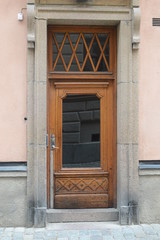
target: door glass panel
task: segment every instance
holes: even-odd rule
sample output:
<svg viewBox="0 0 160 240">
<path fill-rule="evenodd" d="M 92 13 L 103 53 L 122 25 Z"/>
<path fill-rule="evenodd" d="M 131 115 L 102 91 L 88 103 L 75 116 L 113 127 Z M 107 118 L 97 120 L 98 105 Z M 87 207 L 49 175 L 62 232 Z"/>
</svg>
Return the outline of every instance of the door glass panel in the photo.
<svg viewBox="0 0 160 240">
<path fill-rule="evenodd" d="M 96 167 L 100 167 L 100 99 L 95 95 L 68 95 L 63 101 L 63 117 L 62 128 L 63 132 L 62 149 L 62 164 L 63 168 L 77 168 Z"/>
</svg>

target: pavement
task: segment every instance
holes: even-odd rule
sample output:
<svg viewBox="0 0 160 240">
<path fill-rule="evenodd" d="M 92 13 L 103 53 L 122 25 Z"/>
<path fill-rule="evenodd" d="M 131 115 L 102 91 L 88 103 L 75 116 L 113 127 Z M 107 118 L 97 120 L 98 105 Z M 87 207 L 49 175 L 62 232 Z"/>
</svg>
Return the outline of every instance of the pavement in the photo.
<svg viewBox="0 0 160 240">
<path fill-rule="evenodd" d="M 160 224 L 143 224 L 139 225 L 121 226 L 117 223 L 91 223 L 85 222 L 87 223 L 64 223 L 48 224 L 46 228 L 23 228 L 19 227 L 13 228 L 4 228 L 0 227 L 0 240 L 135 240 L 156 240 L 160 239 Z"/>
</svg>

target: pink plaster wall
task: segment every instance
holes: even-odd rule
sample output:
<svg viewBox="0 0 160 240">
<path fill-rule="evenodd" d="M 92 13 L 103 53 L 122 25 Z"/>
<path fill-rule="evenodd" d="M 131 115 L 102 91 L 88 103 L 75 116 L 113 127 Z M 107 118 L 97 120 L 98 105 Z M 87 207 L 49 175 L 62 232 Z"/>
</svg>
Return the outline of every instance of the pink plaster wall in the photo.
<svg viewBox="0 0 160 240">
<path fill-rule="evenodd" d="M 26 39 L 26 10 L 24 10 L 25 16 L 23 23 L 17 20 L 17 15 L 21 8 L 26 6 L 26 0 L 6 0 L 4 1 L 0 1 L 0 161 L 26 161 L 26 125 L 24 118 L 26 115 L 26 54 L 27 50 Z M 160 17 L 160 0 L 141 0 L 141 28 L 140 61 L 139 97 L 139 160 L 153 160 L 160 159 L 160 27 L 152 27 L 152 17 Z"/>
<path fill-rule="evenodd" d="M 26 42 L 26 10 L 24 10 L 25 15 L 25 19 L 22 23 L 17 20 L 17 15 L 21 8 L 26 6 L 26 0 L 7 0 L 3 1 L 1 0 L 0 3 L 0 161 L 26 161 L 26 124 L 24 120 L 26 113 L 26 53 L 27 49 Z"/>
<path fill-rule="evenodd" d="M 152 27 L 152 18 L 160 17 L 160 0 L 141 0 L 141 29 L 140 33 L 141 37 L 140 52 L 140 68 L 139 91 L 139 160 L 160 160 L 160 27 Z"/>
</svg>

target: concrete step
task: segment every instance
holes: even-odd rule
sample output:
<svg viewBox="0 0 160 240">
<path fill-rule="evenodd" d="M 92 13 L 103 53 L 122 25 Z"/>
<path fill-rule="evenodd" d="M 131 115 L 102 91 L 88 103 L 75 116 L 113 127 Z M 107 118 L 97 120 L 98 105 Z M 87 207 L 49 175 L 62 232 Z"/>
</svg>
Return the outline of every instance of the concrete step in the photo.
<svg viewBox="0 0 160 240">
<path fill-rule="evenodd" d="M 107 222 L 118 221 L 119 219 L 119 213 L 117 209 L 111 208 L 105 209 L 100 208 L 102 209 L 48 209 L 47 212 L 47 222 L 49 223 L 53 223 L 72 222 Z"/>
</svg>

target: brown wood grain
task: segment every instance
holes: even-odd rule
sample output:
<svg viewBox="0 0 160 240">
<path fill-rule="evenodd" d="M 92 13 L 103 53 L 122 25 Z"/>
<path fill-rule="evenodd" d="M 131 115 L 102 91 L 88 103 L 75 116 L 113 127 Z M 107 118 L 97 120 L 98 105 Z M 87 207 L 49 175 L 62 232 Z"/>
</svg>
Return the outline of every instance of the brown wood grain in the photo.
<svg viewBox="0 0 160 240">
<path fill-rule="evenodd" d="M 78 209 L 87 208 L 107 208 L 108 206 L 108 194 L 72 194 L 68 195 L 56 195 L 55 200 L 55 208 L 66 209 L 75 209 L 80 208 Z"/>
</svg>

